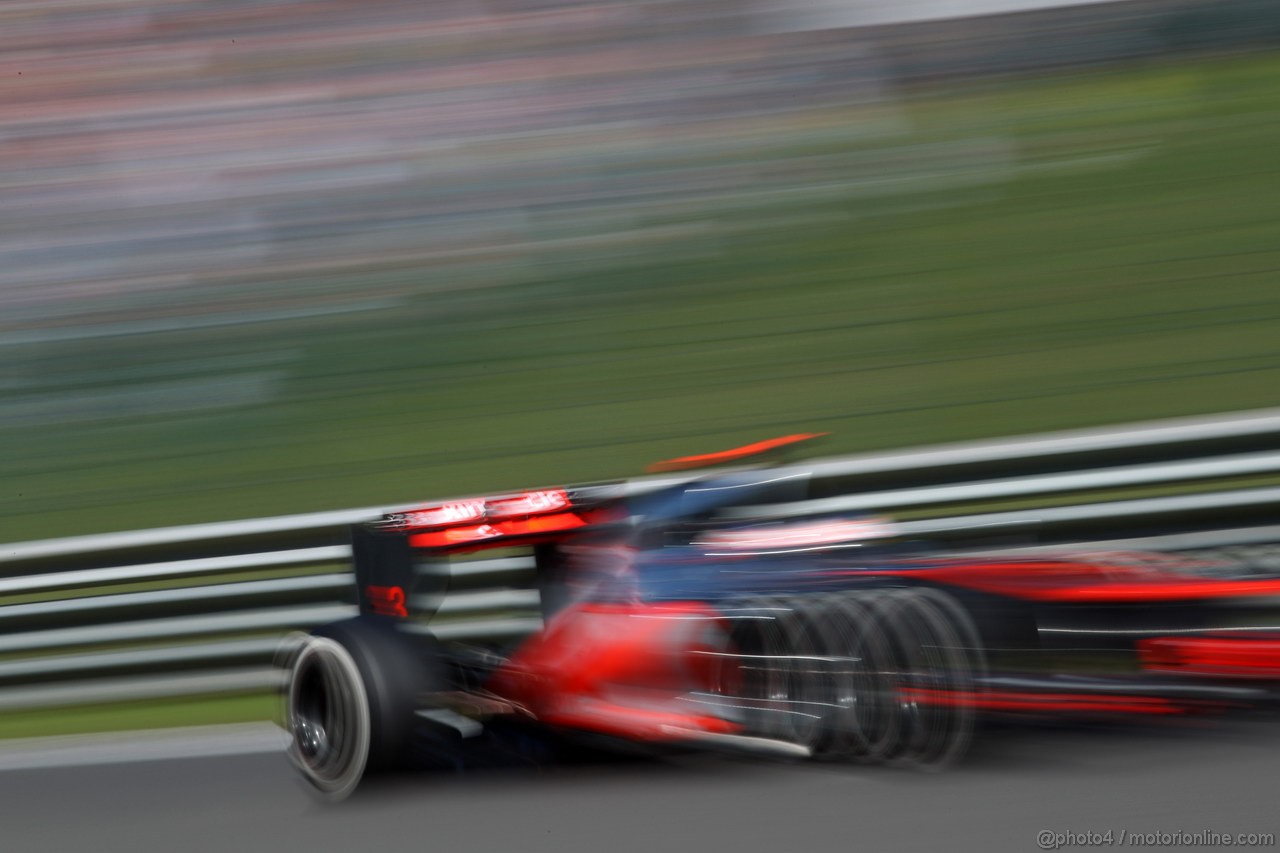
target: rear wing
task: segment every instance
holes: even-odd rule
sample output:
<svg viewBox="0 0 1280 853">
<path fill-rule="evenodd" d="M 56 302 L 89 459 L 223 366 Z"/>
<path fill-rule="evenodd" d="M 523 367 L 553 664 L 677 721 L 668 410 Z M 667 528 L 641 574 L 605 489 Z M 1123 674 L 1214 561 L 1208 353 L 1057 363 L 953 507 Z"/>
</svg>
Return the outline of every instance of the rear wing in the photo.
<svg viewBox="0 0 1280 853">
<path fill-rule="evenodd" d="M 809 474 L 797 472 L 775 477 L 749 469 L 709 474 L 690 474 L 640 489 L 620 484 L 534 490 L 489 497 L 466 498 L 395 512 L 353 530 L 352 543 L 360 612 L 394 618 L 425 618 L 435 613 L 449 585 L 451 559 L 458 555 L 496 549 L 532 548 L 545 616 L 563 604 L 571 577 L 583 568 L 564 546 L 570 542 L 644 547 L 647 533 L 710 515 L 727 506 L 761 500 L 795 500 L 807 491 Z M 650 467 L 653 471 L 682 472 L 769 455 L 825 435 L 817 432 L 780 437 L 720 452 L 667 460 Z"/>
<path fill-rule="evenodd" d="M 352 546 L 358 605 L 362 613 L 394 618 L 428 618 L 436 611 L 449 585 L 451 557 L 488 550 L 532 547 L 540 580 L 559 575 L 559 543 L 627 520 L 622 490 L 599 486 L 573 490 L 553 489 L 454 501 L 388 514 L 378 521 L 353 527 Z"/>
</svg>

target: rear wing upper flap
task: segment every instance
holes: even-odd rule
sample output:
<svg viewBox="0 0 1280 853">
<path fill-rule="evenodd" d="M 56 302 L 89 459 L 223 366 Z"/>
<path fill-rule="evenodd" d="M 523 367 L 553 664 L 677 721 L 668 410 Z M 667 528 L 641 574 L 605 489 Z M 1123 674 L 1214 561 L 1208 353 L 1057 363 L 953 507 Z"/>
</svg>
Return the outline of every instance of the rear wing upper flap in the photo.
<svg viewBox="0 0 1280 853">
<path fill-rule="evenodd" d="M 598 486 L 574 490 L 558 489 L 455 501 L 385 515 L 382 519 L 352 528 L 352 554 L 360 612 L 396 618 L 425 618 L 433 614 L 448 590 L 451 558 L 487 550 L 532 547 L 540 582 L 559 571 L 559 543 L 566 539 L 589 535 L 626 520 L 625 496 L 621 490 Z"/>
</svg>

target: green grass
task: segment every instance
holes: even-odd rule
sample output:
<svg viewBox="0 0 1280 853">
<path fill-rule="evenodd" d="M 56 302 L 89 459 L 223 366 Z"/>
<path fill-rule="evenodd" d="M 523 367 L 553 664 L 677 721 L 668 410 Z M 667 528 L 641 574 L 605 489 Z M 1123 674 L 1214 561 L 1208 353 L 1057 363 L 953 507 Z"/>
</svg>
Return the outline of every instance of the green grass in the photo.
<svg viewBox="0 0 1280 853">
<path fill-rule="evenodd" d="M 162 728 L 271 720 L 279 716 L 279 699 L 275 695 L 261 693 L 114 703 L 0 713 L 0 739 Z"/>
</svg>

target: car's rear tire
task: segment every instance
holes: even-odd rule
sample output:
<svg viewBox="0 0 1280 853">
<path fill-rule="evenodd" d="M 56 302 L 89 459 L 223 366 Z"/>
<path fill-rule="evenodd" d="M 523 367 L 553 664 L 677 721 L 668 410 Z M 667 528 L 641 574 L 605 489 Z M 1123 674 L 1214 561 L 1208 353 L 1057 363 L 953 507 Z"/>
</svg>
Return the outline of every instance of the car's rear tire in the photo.
<svg viewBox="0 0 1280 853">
<path fill-rule="evenodd" d="M 367 774 L 402 768 L 412 754 L 416 707 L 422 693 L 447 688 L 432 639 L 405 636 L 382 617 L 363 616 L 317 628 L 294 656 L 286 690 L 286 724 L 290 735 L 289 756 L 311 788 L 327 799 L 339 800 L 349 796 Z"/>
</svg>

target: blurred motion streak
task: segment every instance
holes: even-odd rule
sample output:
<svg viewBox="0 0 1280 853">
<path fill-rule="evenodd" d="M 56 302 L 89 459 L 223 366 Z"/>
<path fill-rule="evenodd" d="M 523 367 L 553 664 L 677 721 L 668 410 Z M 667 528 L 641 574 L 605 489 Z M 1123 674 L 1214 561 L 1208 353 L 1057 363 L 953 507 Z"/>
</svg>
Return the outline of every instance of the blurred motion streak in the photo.
<svg viewBox="0 0 1280 853">
<path fill-rule="evenodd" d="M 668 472 L 754 448 L 761 436 L 828 437 L 832 454 L 1274 405 L 1278 376 L 1280 174 L 1273 165 L 1280 107 L 1280 6 L 1269 0 L 347 0 L 21 0 L 0 4 L 0 475 L 0 543 L 407 502 L 427 495 L 506 494 L 512 503 L 455 503 L 474 523 L 415 532 L 418 548 L 560 533 L 602 522 L 555 505 L 564 492 L 510 493 L 529 484 L 619 480 L 657 458 Z M 95 696 L 202 694 L 212 683 L 261 690 L 261 668 L 229 680 L 163 669 L 218 663 L 261 664 L 267 636 L 347 613 L 344 533 L 328 522 L 219 537 L 177 539 L 153 573 L 129 564 L 145 547 L 33 565 L 89 573 L 45 587 L 18 571 L 0 591 L 0 682 L 39 672 L 21 653 L 70 650 L 60 672 L 130 671 L 139 681 Z M 1172 463 L 1140 447 L 1069 506 L 1037 504 L 1056 470 L 977 472 L 1001 453 L 962 459 L 963 477 L 902 476 L 897 502 L 946 504 L 902 521 L 910 534 L 986 524 L 1021 546 L 1034 524 L 1117 525 L 1178 509 L 1188 493 L 1222 489 L 1220 512 L 1260 515 L 1280 484 L 1273 457 L 1240 455 L 1244 438 L 1171 487 Z M 1276 670 L 1272 645 L 1209 639 L 1156 638 L 1142 650 L 1149 670 Z M 509 638 L 536 624 L 527 578 L 494 594 L 465 586 L 441 611 Z M 27 708 L 76 691 L 34 684 L 0 702 Z M 374 584 L 383 616 L 419 606 L 397 585 Z M 864 499 L 836 476 L 808 497 L 816 504 Z M 110 614 L 105 626 L 74 624 L 87 611 Z M 246 604 L 246 613 L 223 619 L 217 601 Z M 882 471 L 858 484 L 875 492 L 892 478 Z M 159 646 L 219 634 L 226 643 Z M 685 724 L 649 718 L 654 736 Z M 594 555 L 615 569 L 624 549 Z"/>
<path fill-rule="evenodd" d="M 1201 181 L 1196 145 L 1219 146 L 1249 169 L 1274 73 L 1258 52 L 1243 65 L 1134 70 L 1115 63 L 1258 48 L 1280 34 L 1280 13 L 1263 1 L 815 0 L 409 2 L 89 0 L 66 3 L 7 2 L 0 10 L 0 457 L 14 490 L 0 499 L 8 541 L 61 530 L 60 513 L 74 508 L 87 530 L 330 507 L 419 496 L 427 474 L 443 493 L 554 479 L 618 476 L 708 435 L 721 442 L 779 427 L 830 429 L 840 450 L 1256 405 L 1256 390 L 1274 379 L 1259 342 L 1277 315 L 1274 294 L 1252 284 L 1274 253 L 1253 238 L 1275 196 L 1258 185 L 1228 213 Z M 1214 295 L 1174 278 L 1160 302 L 1174 313 L 1151 317 L 1151 277 L 1199 241 L 1218 247 L 1230 282 Z M 1195 87 L 1232 84 L 1238 128 L 1228 133 L 1203 111 Z M 1174 169 L 1195 180 L 1171 200 L 1149 181 Z M 1134 249 L 1116 252 L 1110 223 L 1118 203 Z M 1023 357 L 1048 345 L 1079 357 Z M 1205 385 L 1204 371 L 1228 371 L 1234 381 Z M 1043 394 L 1069 398 L 1072 406 L 1040 406 Z M 1245 310 L 1252 326 L 1224 340 Z"/>
</svg>

